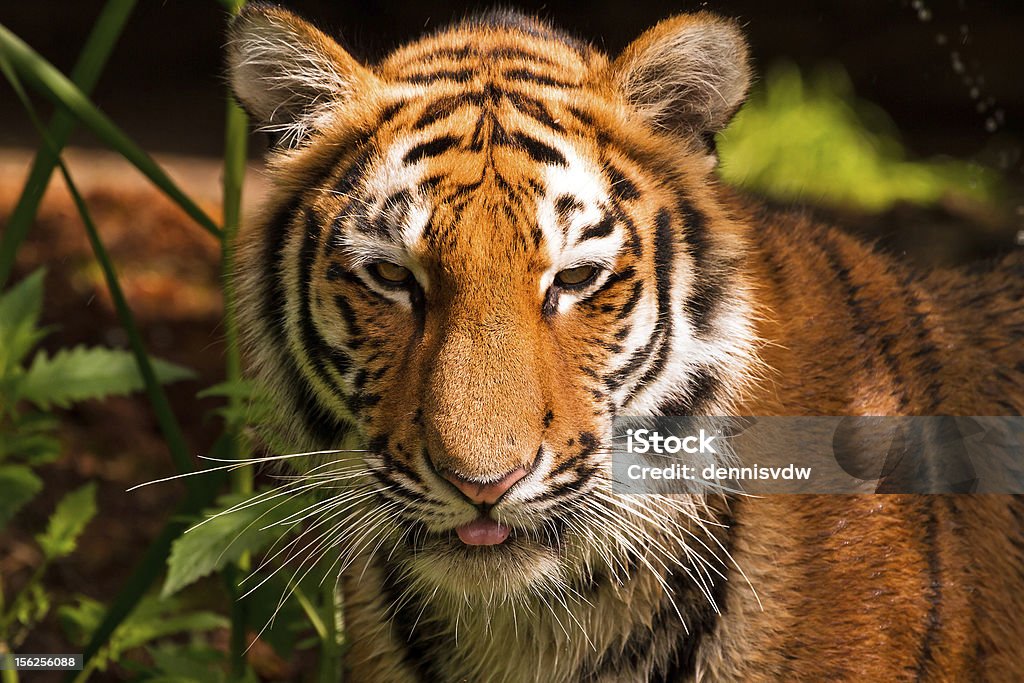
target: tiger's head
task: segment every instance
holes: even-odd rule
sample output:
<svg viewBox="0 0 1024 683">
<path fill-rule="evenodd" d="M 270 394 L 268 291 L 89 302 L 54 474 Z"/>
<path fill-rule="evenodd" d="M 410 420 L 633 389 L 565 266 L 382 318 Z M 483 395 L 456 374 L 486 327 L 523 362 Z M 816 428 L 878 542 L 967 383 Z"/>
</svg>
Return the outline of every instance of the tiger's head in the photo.
<svg viewBox="0 0 1024 683">
<path fill-rule="evenodd" d="M 618 415 L 722 414 L 750 374 L 753 335 L 740 227 L 715 199 L 713 139 L 744 100 L 749 78 L 746 44 L 736 24 L 705 13 L 674 17 L 650 29 L 614 60 L 534 19 L 503 12 L 469 20 L 400 48 L 377 65 L 363 65 L 316 28 L 283 10 L 259 5 L 246 8 L 231 27 L 228 62 L 234 91 L 249 113 L 278 139 L 269 164 L 276 191 L 261 221 L 243 233 L 240 255 L 242 311 L 255 374 L 275 395 L 279 409 L 273 440 L 292 449 L 340 449 L 353 428 L 366 448 L 354 464 L 363 528 L 364 551 L 385 536 L 406 550 L 409 573 L 422 585 L 458 593 L 510 594 L 561 583 L 615 562 L 613 552 L 644 553 L 658 534 L 637 531 L 679 513 L 679 501 L 618 500 L 610 494 L 609 456 L 612 418 Z M 319 466 L 341 472 L 338 460 Z"/>
</svg>

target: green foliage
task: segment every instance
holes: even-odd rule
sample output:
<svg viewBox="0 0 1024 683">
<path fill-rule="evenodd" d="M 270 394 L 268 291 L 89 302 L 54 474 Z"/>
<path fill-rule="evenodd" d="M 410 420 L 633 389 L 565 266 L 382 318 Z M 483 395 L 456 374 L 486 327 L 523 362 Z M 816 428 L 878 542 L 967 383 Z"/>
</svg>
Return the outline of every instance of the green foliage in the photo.
<svg viewBox="0 0 1024 683">
<path fill-rule="evenodd" d="M 894 125 L 883 111 L 855 97 L 848 77 L 840 67 L 821 70 L 811 79 L 804 78 L 794 65 L 779 65 L 769 72 L 763 84 L 718 139 L 723 180 L 780 200 L 799 200 L 849 207 L 873 212 L 882 211 L 901 201 L 930 206 L 950 196 L 977 202 L 990 203 L 998 193 L 998 175 L 979 166 L 958 161 L 909 161 Z"/>
<path fill-rule="evenodd" d="M 51 358 L 44 352 L 37 353 L 32 364 L 19 387 L 20 398 L 31 402 L 44 409 L 54 406 L 67 407 L 74 402 L 113 395 L 122 395 L 142 390 L 144 385 L 133 356 L 129 352 L 98 347 L 90 348 L 79 346 L 69 350 L 64 348 Z M 153 365 L 159 381 L 165 383 L 194 378 L 194 373 L 188 369 L 154 358 Z"/>
<path fill-rule="evenodd" d="M 142 388 L 143 382 L 133 355 L 124 352 L 100 348 L 61 350 L 51 357 L 44 351 L 37 351 L 30 364 L 25 364 L 32 350 L 47 333 L 38 326 L 42 308 L 44 271 L 39 270 L 0 295 L 0 529 L 7 525 L 21 509 L 43 489 L 42 480 L 33 469 L 58 458 L 61 446 L 54 434 L 58 421 L 48 412 L 55 406 L 66 407 L 77 401 L 131 392 Z M 58 503 L 44 530 L 34 537 L 42 552 L 42 561 L 28 581 L 0 614 L 0 642 L 10 648 L 22 642 L 32 628 L 46 617 L 53 602 L 42 582 L 50 563 L 74 553 L 82 533 L 97 511 L 95 483 L 89 483 L 67 495 Z M 190 371 L 168 363 L 156 362 L 154 366 L 160 381 L 172 381 L 191 376 Z"/>
<path fill-rule="evenodd" d="M 225 405 L 215 409 L 211 413 L 220 417 L 226 424 L 241 426 L 249 424 L 265 424 L 274 414 L 277 408 L 274 402 L 256 384 L 240 379 L 230 380 L 208 387 L 197 394 L 198 399 L 214 397 L 226 399 Z"/>
<path fill-rule="evenodd" d="M 45 351 L 38 351 L 29 367 L 23 367 L 22 362 L 31 350 L 46 334 L 37 325 L 42 308 L 44 272 L 40 269 L 0 296 L 0 405 L 7 406 L 9 413 L 19 400 L 28 401 L 45 410 L 53 406 L 66 407 L 77 401 L 131 393 L 143 389 L 144 383 L 133 356 L 125 351 L 102 348 L 76 347 L 70 350 L 62 349 L 51 358 Z M 167 362 L 154 360 L 154 367 L 158 380 L 165 383 L 193 377 L 192 371 Z"/>
<path fill-rule="evenodd" d="M 13 516 L 42 489 L 42 481 L 29 467 L 22 465 L 5 465 L 0 467 L 0 528 L 6 525 Z"/>
<path fill-rule="evenodd" d="M 161 595 L 171 595 L 199 579 L 221 569 L 238 560 L 245 554 L 258 552 L 283 535 L 287 528 L 282 523 L 299 515 L 310 504 L 308 499 L 288 496 L 264 497 L 248 495 L 228 494 L 217 500 L 217 507 L 203 511 L 204 521 L 191 529 L 174 542 L 168 562 L 168 573 Z"/>
<path fill-rule="evenodd" d="M 37 324 L 42 308 L 44 270 L 38 270 L 0 296 L 0 370 L 4 379 L 13 371 L 29 352 L 45 335 L 45 331 L 38 329 Z"/>
<path fill-rule="evenodd" d="M 104 670 L 112 661 L 118 661 L 125 652 L 143 646 L 160 639 L 184 633 L 193 634 L 227 627 L 228 621 L 222 616 L 208 611 L 188 612 L 178 600 L 148 597 L 143 599 L 127 618 L 115 630 L 107 644 L 92 662 L 96 669 Z M 67 605 L 58 609 L 58 615 L 64 629 L 70 640 L 80 647 L 100 624 L 106 609 L 103 604 L 90 598 L 81 596 L 76 605 Z"/>
<path fill-rule="evenodd" d="M 63 498 L 50 518 L 46 531 L 35 537 L 48 561 L 69 555 L 74 551 L 79 537 L 96 513 L 96 484 L 91 482 Z"/>
<path fill-rule="evenodd" d="M 226 658 L 223 652 L 199 644 L 181 645 L 170 643 L 163 643 L 146 650 L 153 661 L 152 667 L 139 667 L 136 679 L 152 683 L 225 683 L 228 679 L 226 672 Z"/>
</svg>

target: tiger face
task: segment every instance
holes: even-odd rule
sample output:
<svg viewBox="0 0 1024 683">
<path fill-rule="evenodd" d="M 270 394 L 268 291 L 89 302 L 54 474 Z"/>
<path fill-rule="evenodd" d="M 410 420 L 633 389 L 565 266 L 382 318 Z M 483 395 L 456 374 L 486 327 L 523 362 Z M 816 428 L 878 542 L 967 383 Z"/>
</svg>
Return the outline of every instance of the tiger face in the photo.
<svg viewBox="0 0 1024 683">
<path fill-rule="evenodd" d="M 244 323 L 249 333 L 255 373 L 278 397 L 283 415 L 271 428 L 291 448 L 339 449 L 352 424 L 367 448 L 359 457 L 363 523 L 381 527 L 373 539 L 391 538 L 414 578 L 428 590 L 508 597 L 614 566 L 613 552 L 659 541 L 651 525 L 671 530 L 682 503 L 657 500 L 619 501 L 610 496 L 611 421 L 616 415 L 697 414 L 725 411 L 755 362 L 748 299 L 737 270 L 743 241 L 707 188 L 715 159 L 708 143 L 741 103 L 747 88 L 746 47 L 734 24 L 706 15 L 681 16 L 651 29 L 615 61 L 535 20 L 504 14 L 489 15 L 407 45 L 373 68 L 360 64 L 322 33 L 283 10 L 257 6 L 248 8 L 233 25 L 229 61 L 235 93 L 251 113 L 280 138 L 271 166 L 278 189 L 263 224 L 245 233 L 241 257 Z M 628 530 L 619 507 L 636 513 Z"/>
</svg>

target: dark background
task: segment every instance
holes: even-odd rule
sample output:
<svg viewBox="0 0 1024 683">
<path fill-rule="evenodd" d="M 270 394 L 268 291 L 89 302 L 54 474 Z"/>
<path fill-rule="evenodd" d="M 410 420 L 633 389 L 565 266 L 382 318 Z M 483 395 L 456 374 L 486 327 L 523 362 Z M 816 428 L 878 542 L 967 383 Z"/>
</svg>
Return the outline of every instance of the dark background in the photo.
<svg viewBox="0 0 1024 683">
<path fill-rule="evenodd" d="M 614 53 L 659 19 L 681 11 L 708 10 L 742 20 L 750 37 L 756 67 L 761 70 L 779 59 L 790 59 L 805 67 L 838 61 L 850 72 L 857 94 L 882 106 L 895 120 L 913 154 L 922 156 L 943 155 L 973 158 L 1018 176 L 1022 175 L 1020 142 L 1024 135 L 1024 80 L 1020 66 L 1024 58 L 1024 2 L 885 0 L 835 2 L 731 0 L 707 2 L 655 2 L 640 0 L 601 0 L 589 3 L 525 1 L 513 5 L 538 14 Z M 146 149 L 156 151 L 219 155 L 223 115 L 221 51 L 226 14 L 215 0 L 141 0 L 96 91 L 95 100 Z M 493 3 L 425 1 L 345 2 L 334 0 L 296 0 L 284 3 L 342 40 L 355 54 L 372 61 L 397 44 Z M 0 20 L 64 71 L 70 68 L 102 3 L 97 0 L 4 0 Z M 36 141 L 17 104 L 0 93 L 0 146 L 35 146 Z M 1002 109 L 1004 123 L 994 132 L 986 129 L 986 118 Z M 965 69 L 960 75 L 954 70 L 955 52 Z M 979 89 L 977 100 L 970 95 L 971 86 Z M 76 142 L 90 144 L 84 134 Z"/>
</svg>

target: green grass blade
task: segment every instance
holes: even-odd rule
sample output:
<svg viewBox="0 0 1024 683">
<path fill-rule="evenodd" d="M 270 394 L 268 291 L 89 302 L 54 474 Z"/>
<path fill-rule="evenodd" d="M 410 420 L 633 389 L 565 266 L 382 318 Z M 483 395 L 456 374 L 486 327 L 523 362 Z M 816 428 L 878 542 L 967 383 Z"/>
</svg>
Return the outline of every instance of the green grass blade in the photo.
<svg viewBox="0 0 1024 683">
<path fill-rule="evenodd" d="M 86 229 L 87 235 L 95 255 L 101 267 L 119 319 L 128 337 L 130 346 L 143 379 L 145 389 L 176 467 L 180 473 L 194 471 L 193 463 L 182 431 L 174 415 L 145 348 L 140 332 L 125 298 L 112 262 L 101 240 L 88 208 L 58 152 L 54 147 L 9 61 L 0 51 L 0 68 L 7 77 L 40 135 L 43 142 L 56 157 L 58 166 Z"/>
<path fill-rule="evenodd" d="M 28 179 L 0 240 L 0 289 L 4 286 L 13 268 L 17 250 L 27 235 L 56 164 L 56 158 L 46 145 L 37 152 Z M 86 95 L 93 90 L 137 0 L 108 0 L 93 26 L 89 36 L 71 73 L 71 79 Z M 52 118 L 47 131 L 49 138 L 58 150 L 63 148 L 75 127 L 76 119 L 63 109 L 58 109 Z"/>
<path fill-rule="evenodd" d="M 118 128 L 108 117 L 98 110 L 76 85 L 0 23 L 0 55 L 12 65 L 15 72 L 41 94 L 72 114 L 102 141 L 134 165 L 202 227 L 219 239 L 221 232 L 219 226 L 175 184 L 157 163 Z"/>
<path fill-rule="evenodd" d="M 147 547 L 142 559 L 111 604 L 103 620 L 91 637 L 83 652 L 83 660 L 86 665 L 107 642 L 116 629 L 131 613 L 138 603 L 164 571 L 172 543 L 188 529 L 197 514 L 214 502 L 218 491 L 228 476 L 224 471 L 213 471 L 189 479 L 194 483 L 185 498 L 161 532 Z M 211 448 L 210 457 L 223 458 L 227 454 L 224 436 Z M 75 678 L 72 672 L 65 680 L 71 681 Z"/>
<path fill-rule="evenodd" d="M 240 226 L 242 192 L 247 160 L 248 120 L 243 110 L 229 97 L 226 109 L 225 130 L 222 254 L 222 281 L 224 301 L 224 322 L 227 350 L 226 374 L 228 383 L 238 383 L 242 378 L 236 314 L 236 294 L 234 278 L 236 237 Z M 245 654 L 247 647 L 249 613 L 248 604 L 239 598 L 237 580 L 249 573 L 251 561 L 247 552 L 224 575 L 232 601 L 231 616 L 230 655 L 233 680 L 243 680 L 246 672 Z M 254 487 L 252 468 L 240 468 L 232 473 L 232 491 L 242 494 L 251 494 Z M 238 458 L 243 450 L 244 438 L 241 424 L 227 424 L 226 429 L 231 457 Z M 232 394 L 229 398 L 229 415 L 240 415 L 241 397 Z M 244 4 L 244 0 L 222 0 L 231 14 L 236 14 Z"/>
<path fill-rule="evenodd" d="M 128 616 L 164 570 L 171 543 L 188 528 L 189 520 L 212 503 L 226 476 L 221 470 L 190 479 L 186 498 L 160 534 L 147 548 L 139 565 L 125 583 L 84 650 L 84 666 L 88 669 L 92 659 L 107 642 L 116 629 Z M 97 234 L 88 211 L 58 152 L 51 148 L 57 159 L 58 165 L 87 227 L 91 241 L 107 277 L 111 293 L 137 356 L 142 374 L 146 376 L 145 367 L 150 367 L 147 388 L 162 394 L 162 388 L 153 381 L 154 376 L 130 311 L 126 305 L 110 260 Z M 7 59 L 0 51 L 0 67 L 10 82 L 46 145 L 51 145 L 44 128 Z M 182 445 L 184 440 L 168 405 L 165 412 L 153 405 L 159 416 L 170 420 L 170 425 L 161 422 L 161 427 L 170 426 L 172 434 L 176 431 Z M 223 457 L 230 439 L 224 435 L 211 450 L 212 457 Z M 182 451 L 186 461 L 185 471 L 191 470 L 191 462 L 186 451 Z M 65 680 L 74 680 L 77 676 L 72 672 Z M 164 433 L 170 447 L 173 441 Z"/>
<path fill-rule="evenodd" d="M 235 384 L 241 380 L 241 367 L 236 314 L 236 295 L 234 279 L 236 238 L 241 218 L 241 195 L 247 158 L 248 119 L 237 103 L 229 100 L 226 112 L 223 209 L 224 221 L 222 248 L 222 282 L 224 302 L 224 322 L 227 350 L 227 381 Z M 237 580 L 247 575 L 250 568 L 250 559 L 247 553 L 224 575 L 232 598 L 230 651 L 233 679 L 244 680 L 246 668 L 245 654 L 247 648 L 248 620 L 248 604 L 243 600 L 238 599 Z M 232 490 L 246 495 L 254 490 L 252 468 L 241 468 L 232 473 Z M 244 437 L 241 424 L 227 424 L 226 434 L 230 440 L 230 457 L 239 458 L 243 448 Z M 240 397 L 232 394 L 229 398 L 230 415 L 240 415 Z"/>
</svg>

